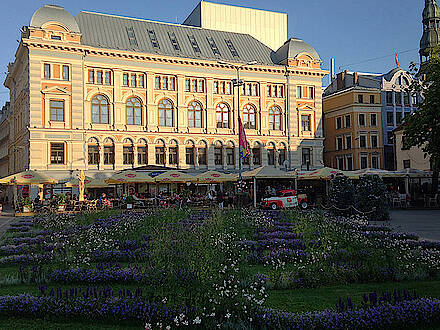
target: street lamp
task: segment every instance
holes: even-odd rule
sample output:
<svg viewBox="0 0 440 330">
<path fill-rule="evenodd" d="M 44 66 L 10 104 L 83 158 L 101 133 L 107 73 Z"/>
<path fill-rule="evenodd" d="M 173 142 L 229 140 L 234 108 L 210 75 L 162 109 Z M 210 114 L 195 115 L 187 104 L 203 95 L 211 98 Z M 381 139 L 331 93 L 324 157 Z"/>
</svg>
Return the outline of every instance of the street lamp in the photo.
<svg viewBox="0 0 440 330">
<path fill-rule="evenodd" d="M 224 61 L 217 61 L 218 64 L 231 66 L 235 69 L 237 74 L 237 78 L 232 80 L 233 86 L 233 87 L 237 87 L 237 107 L 238 109 L 235 108 L 235 102 L 234 105 L 234 111 L 236 111 L 238 116 L 238 121 L 241 122 L 240 111 L 240 86 L 244 84 L 242 80 L 240 80 L 240 69 L 241 69 L 247 66 L 255 65 L 259 62 L 255 61 L 251 61 L 237 65 L 236 64 Z M 241 133 L 240 129 L 238 129 L 239 139 L 239 179 L 241 182 L 242 178 L 242 166 L 241 147 L 240 143 L 241 139 Z"/>
</svg>

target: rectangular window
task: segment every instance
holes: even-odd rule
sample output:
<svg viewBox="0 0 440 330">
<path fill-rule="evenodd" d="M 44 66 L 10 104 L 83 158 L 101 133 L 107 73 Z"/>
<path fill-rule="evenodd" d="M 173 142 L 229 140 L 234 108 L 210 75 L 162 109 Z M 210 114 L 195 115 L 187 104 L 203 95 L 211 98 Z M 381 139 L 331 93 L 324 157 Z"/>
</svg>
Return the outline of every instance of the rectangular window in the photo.
<svg viewBox="0 0 440 330">
<path fill-rule="evenodd" d="M 377 148 L 378 146 L 378 136 L 376 135 L 371 135 L 371 148 Z"/>
<path fill-rule="evenodd" d="M 360 158 L 360 168 L 363 169 L 368 168 L 368 156 L 366 155 L 361 155 Z"/>
<path fill-rule="evenodd" d="M 214 159 L 215 165 L 223 165 L 223 148 L 221 147 L 215 147 L 214 150 Z"/>
<path fill-rule="evenodd" d="M 138 80 L 139 82 L 139 86 L 137 87 L 143 88 L 145 87 L 144 82 L 144 75 L 142 74 L 137 78 L 139 78 Z"/>
<path fill-rule="evenodd" d="M 194 36 L 192 35 L 188 35 L 188 38 L 193 49 L 196 54 L 199 55 L 201 52 L 197 42 Z"/>
<path fill-rule="evenodd" d="M 392 131 L 388 131 L 387 134 L 387 138 L 388 144 L 393 144 L 394 142 L 394 133 Z"/>
<path fill-rule="evenodd" d="M 123 164 L 127 165 L 129 164 L 133 164 L 134 162 L 134 153 L 133 146 L 123 146 Z"/>
<path fill-rule="evenodd" d="M 297 88 L 297 98 L 301 99 L 302 97 L 302 88 L 303 87 L 299 86 Z"/>
<path fill-rule="evenodd" d="M 88 164 L 91 165 L 98 165 L 99 163 L 99 149 L 98 145 L 88 145 Z"/>
<path fill-rule="evenodd" d="M 353 170 L 353 159 L 351 155 L 347 156 L 346 157 L 346 170 L 351 171 Z"/>
<path fill-rule="evenodd" d="M 376 155 L 372 155 L 371 159 L 372 163 L 372 168 L 377 169 L 379 169 L 380 165 L 379 167 L 379 156 Z"/>
<path fill-rule="evenodd" d="M 136 74 L 131 74 L 131 87 L 137 87 L 137 78 Z"/>
<path fill-rule="evenodd" d="M 342 117 L 337 117 L 336 120 L 336 129 L 341 129 L 342 127 Z"/>
<path fill-rule="evenodd" d="M 50 100 L 50 105 L 49 103 L 50 111 L 50 120 L 52 121 L 56 121 L 63 122 L 64 120 L 64 101 L 62 100 Z"/>
<path fill-rule="evenodd" d="M 401 144 L 402 144 L 401 149 L 402 150 L 408 150 L 411 148 L 407 145 L 409 144 L 407 143 L 405 135 L 402 135 Z"/>
<path fill-rule="evenodd" d="M 62 39 L 61 36 L 57 35 L 51 35 L 51 39 L 54 40 L 61 40 Z"/>
<path fill-rule="evenodd" d="M 306 165 L 307 166 L 311 165 L 311 149 L 309 148 L 302 148 L 302 165 Z"/>
<path fill-rule="evenodd" d="M 166 90 L 168 90 L 168 77 L 162 77 L 161 82 L 161 89 Z"/>
<path fill-rule="evenodd" d="M 404 95 L 404 104 L 405 106 L 409 106 L 410 104 L 410 96 L 408 92 L 405 92 Z"/>
<path fill-rule="evenodd" d="M 185 82 L 185 90 L 186 92 L 190 92 L 191 90 L 191 81 L 190 79 L 186 79 Z"/>
<path fill-rule="evenodd" d="M 235 165 L 235 157 L 234 148 L 232 147 L 228 147 L 226 150 L 227 165 Z"/>
<path fill-rule="evenodd" d="M 364 126 L 366 125 L 365 118 L 365 114 L 359 114 L 359 126 Z"/>
<path fill-rule="evenodd" d="M 207 165 L 207 148 L 203 147 L 199 147 L 198 150 L 198 161 L 199 165 Z"/>
<path fill-rule="evenodd" d="M 68 65 L 64 65 L 62 66 L 63 74 L 63 80 L 67 80 L 66 81 L 70 80 L 70 69 Z"/>
<path fill-rule="evenodd" d="M 213 92 L 214 94 L 218 94 L 219 92 L 219 83 L 218 81 L 214 81 L 213 86 Z"/>
<path fill-rule="evenodd" d="M 302 129 L 302 131 L 311 131 L 311 124 L 310 115 L 301 115 Z"/>
<path fill-rule="evenodd" d="M 194 147 L 186 147 L 186 164 L 189 165 L 194 165 Z"/>
<path fill-rule="evenodd" d="M 404 169 L 411 168 L 411 161 L 409 160 L 403 160 L 403 167 Z"/>
<path fill-rule="evenodd" d="M 169 85 L 169 90 L 170 90 L 174 91 L 175 89 L 175 77 L 170 77 L 169 80 L 170 84 Z"/>
<path fill-rule="evenodd" d="M 375 96 L 374 95 L 370 95 L 370 104 L 374 104 L 375 102 Z"/>
<path fill-rule="evenodd" d="M 143 146 L 139 146 L 137 149 L 138 159 L 138 164 L 144 165 L 147 164 L 147 147 Z"/>
<path fill-rule="evenodd" d="M 342 157 L 337 157 L 337 162 L 339 171 L 340 170 L 344 170 L 344 158 Z"/>
<path fill-rule="evenodd" d="M 160 165 L 164 165 L 165 163 L 165 151 L 164 147 L 155 147 L 155 152 L 156 164 Z"/>
<path fill-rule="evenodd" d="M 161 89 L 161 80 L 160 76 L 156 76 L 155 79 L 155 88 L 157 89 Z"/>
<path fill-rule="evenodd" d="M 345 128 L 347 128 L 351 127 L 351 117 L 350 115 L 346 115 L 345 118 Z"/>
<path fill-rule="evenodd" d="M 387 105 L 393 105 L 393 92 L 391 91 L 387 91 L 386 94 L 386 101 Z"/>
<path fill-rule="evenodd" d="M 387 113 L 387 126 L 394 126 L 394 117 L 393 112 L 389 111 Z"/>
<path fill-rule="evenodd" d="M 44 78 L 46 79 L 50 79 L 51 77 L 51 71 L 50 64 L 46 64 L 48 63 L 44 64 Z"/>
<path fill-rule="evenodd" d="M 358 96 L 358 103 L 363 103 L 364 102 L 363 97 L 362 93 L 361 95 L 360 93 Z"/>
<path fill-rule="evenodd" d="M 234 46 L 231 40 L 229 39 L 225 39 L 226 44 L 232 55 L 232 56 L 237 57 L 239 57 L 239 55 Z"/>
<path fill-rule="evenodd" d="M 176 147 L 169 147 L 169 164 L 172 164 L 177 165 L 178 163 L 178 148 Z"/>
<path fill-rule="evenodd" d="M 97 84 L 103 84 L 103 72 L 101 71 L 97 71 Z"/>
<path fill-rule="evenodd" d="M 64 159 L 65 155 L 64 150 L 64 143 L 51 143 L 50 146 L 51 151 L 50 156 L 51 154 L 50 163 L 53 164 L 64 164 Z"/>
<path fill-rule="evenodd" d="M 105 74 L 105 83 L 108 85 L 112 84 L 111 83 L 111 73 L 110 71 L 106 71 Z"/>
<path fill-rule="evenodd" d="M 225 88 L 224 93 L 229 95 L 230 93 L 231 95 L 231 83 L 229 82 L 225 82 Z"/>
<path fill-rule="evenodd" d="M 402 94 L 401 92 L 397 92 L 396 94 L 395 92 L 396 104 L 397 105 L 402 105 Z"/>
<path fill-rule="evenodd" d="M 129 44 L 133 46 L 137 46 L 138 45 L 137 42 L 135 32 L 133 27 L 126 27 L 127 35 L 129 40 Z"/>
<path fill-rule="evenodd" d="M 204 80 L 198 80 L 198 91 L 199 93 L 203 93 L 204 91 Z"/>
<path fill-rule="evenodd" d="M 192 79 L 191 87 L 191 91 L 193 92 L 197 92 L 197 81 L 196 79 Z"/>
<path fill-rule="evenodd" d="M 343 148 L 343 137 L 337 137 L 336 140 L 337 144 L 336 145 L 337 150 L 342 150 Z"/>
<path fill-rule="evenodd" d="M 346 137 L 345 135 L 345 148 L 347 149 L 351 149 L 352 147 L 352 139 L 351 135 L 347 135 Z"/>
<path fill-rule="evenodd" d="M 147 30 L 151 43 L 154 48 L 160 48 L 160 46 L 154 30 Z"/>
<path fill-rule="evenodd" d="M 106 145 L 108 146 L 104 146 L 104 165 L 110 165 L 114 164 L 114 146 L 110 145 Z"/>
<path fill-rule="evenodd" d="M 367 136 L 365 135 L 360 135 L 359 138 L 359 142 L 360 148 L 366 148 L 367 146 Z"/>
<path fill-rule="evenodd" d="M 123 76 L 123 86 L 128 86 L 129 84 L 129 77 L 128 73 L 124 73 Z"/>
<path fill-rule="evenodd" d="M 377 126 L 377 114 L 370 114 L 370 126 Z"/>
<path fill-rule="evenodd" d="M 403 113 L 401 112 L 396 112 L 396 124 L 399 125 L 402 123 L 402 118 L 403 120 L 402 115 Z"/>
<path fill-rule="evenodd" d="M 310 99 L 314 99 L 315 95 L 314 94 L 314 87 L 309 87 L 308 90 L 308 98 Z"/>
<path fill-rule="evenodd" d="M 173 32 L 168 32 L 169 37 L 172 44 L 174 50 L 176 51 L 180 51 L 181 49 L 176 37 L 175 33 Z"/>
<path fill-rule="evenodd" d="M 94 70 L 89 70 L 88 73 L 88 82 L 93 84 L 95 82 L 94 77 Z"/>
</svg>

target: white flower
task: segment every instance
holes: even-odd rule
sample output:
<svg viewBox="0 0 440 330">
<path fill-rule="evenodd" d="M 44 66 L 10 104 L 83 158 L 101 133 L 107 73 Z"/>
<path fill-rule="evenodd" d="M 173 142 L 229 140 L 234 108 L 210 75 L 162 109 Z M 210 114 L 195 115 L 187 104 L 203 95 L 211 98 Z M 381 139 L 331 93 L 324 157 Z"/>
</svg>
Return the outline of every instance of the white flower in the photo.
<svg viewBox="0 0 440 330">
<path fill-rule="evenodd" d="M 201 319 L 197 316 L 193 321 L 193 324 L 200 324 L 201 323 Z"/>
</svg>

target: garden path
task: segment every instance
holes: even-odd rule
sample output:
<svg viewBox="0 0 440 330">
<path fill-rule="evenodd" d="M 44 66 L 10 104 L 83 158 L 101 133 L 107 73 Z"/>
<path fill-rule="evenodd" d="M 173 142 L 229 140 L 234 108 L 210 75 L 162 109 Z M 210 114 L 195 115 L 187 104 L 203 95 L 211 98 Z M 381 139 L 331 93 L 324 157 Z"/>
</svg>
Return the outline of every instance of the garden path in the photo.
<svg viewBox="0 0 440 330">
<path fill-rule="evenodd" d="M 421 239 L 434 240 L 440 241 L 440 210 L 392 210 L 391 213 L 391 220 L 390 222 L 393 227 L 397 227 L 396 230 L 401 231 L 415 233 L 420 236 Z"/>
</svg>

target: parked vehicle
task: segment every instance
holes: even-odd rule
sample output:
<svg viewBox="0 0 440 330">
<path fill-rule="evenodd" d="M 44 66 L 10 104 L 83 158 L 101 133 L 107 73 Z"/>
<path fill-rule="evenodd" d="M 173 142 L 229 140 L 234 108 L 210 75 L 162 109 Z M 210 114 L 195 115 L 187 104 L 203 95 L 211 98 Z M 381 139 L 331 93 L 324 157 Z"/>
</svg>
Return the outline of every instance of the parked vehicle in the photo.
<svg viewBox="0 0 440 330">
<path fill-rule="evenodd" d="M 286 189 L 288 190 L 283 190 L 279 192 L 278 196 L 274 197 L 264 198 L 262 201 L 262 208 L 270 208 L 274 210 L 282 208 L 289 208 L 298 207 L 298 206 L 302 209 L 307 209 L 309 205 L 307 195 L 303 194 L 297 195 L 297 191 L 290 189 Z"/>
</svg>

